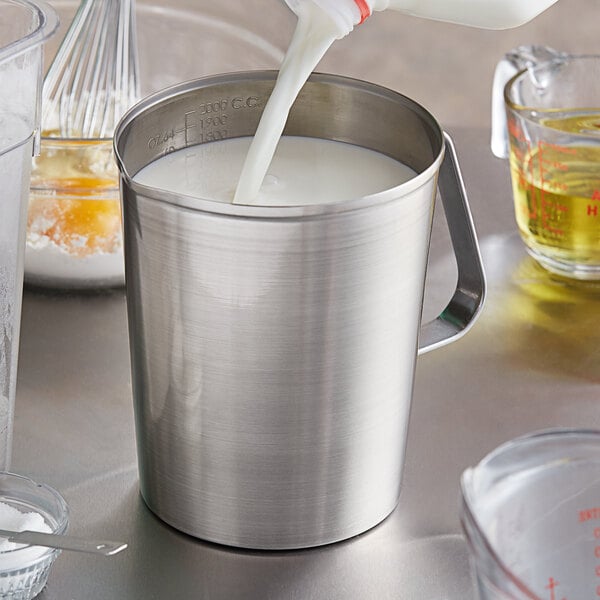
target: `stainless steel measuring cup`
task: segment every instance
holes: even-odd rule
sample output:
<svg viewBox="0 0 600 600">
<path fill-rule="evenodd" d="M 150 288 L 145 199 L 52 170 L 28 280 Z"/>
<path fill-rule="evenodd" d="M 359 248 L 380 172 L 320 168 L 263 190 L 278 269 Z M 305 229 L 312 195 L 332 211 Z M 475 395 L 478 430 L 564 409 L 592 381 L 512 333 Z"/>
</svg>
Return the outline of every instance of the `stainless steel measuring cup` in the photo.
<svg viewBox="0 0 600 600">
<path fill-rule="evenodd" d="M 544 431 L 518 438 L 499 447 L 486 457 L 475 467 L 465 471 L 461 479 L 462 501 L 462 523 L 470 548 L 481 600 L 571 600 L 597 598 L 600 590 L 600 431 L 566 429 Z"/>
<path fill-rule="evenodd" d="M 32 156 L 38 134 L 43 42 L 55 31 L 58 21 L 55 11 L 47 4 L 34 0 L 0 0 L 0 255 L 0 471 L 9 467 L 16 382 L 19 339 L 27 201 Z"/>
<path fill-rule="evenodd" d="M 329 75 L 314 75 L 305 86 L 290 115 L 285 134 L 340 140 L 383 152 L 411 166 L 418 174 L 406 183 L 374 195 L 336 204 L 268 207 L 236 205 L 183 196 L 136 183 L 135 173 L 159 157 L 176 149 L 223 138 L 253 135 L 277 74 L 272 72 L 250 72 L 191 81 L 147 98 L 126 115 L 115 133 L 115 149 L 121 174 L 129 325 L 141 492 L 149 507 L 169 524 L 198 537 L 234 546 L 275 549 L 315 546 L 351 537 L 376 525 L 392 511 L 398 501 L 417 350 L 425 351 L 454 340 L 468 329 L 482 306 L 484 279 L 475 234 L 451 143 L 428 112 L 403 95 L 367 83 Z M 460 271 L 456 293 L 441 317 L 419 329 L 437 175 Z"/>
<path fill-rule="evenodd" d="M 600 55 L 573 56 L 541 46 L 523 46 L 509 53 L 497 68 L 494 96 L 495 101 L 492 148 L 496 156 L 509 157 L 516 219 L 519 231 L 529 253 L 548 270 L 571 278 L 595 280 L 600 279 Z M 502 84 L 510 73 L 519 70 L 502 89 Z M 501 118 L 501 103 L 506 111 L 506 119 Z"/>
</svg>

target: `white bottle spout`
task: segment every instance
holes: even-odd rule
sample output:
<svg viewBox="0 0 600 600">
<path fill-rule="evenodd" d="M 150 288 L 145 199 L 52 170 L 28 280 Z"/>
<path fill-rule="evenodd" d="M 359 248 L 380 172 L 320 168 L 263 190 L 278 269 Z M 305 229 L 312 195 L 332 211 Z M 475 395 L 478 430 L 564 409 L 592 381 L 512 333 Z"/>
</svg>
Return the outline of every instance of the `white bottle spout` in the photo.
<svg viewBox="0 0 600 600">
<path fill-rule="evenodd" d="M 284 0 L 292 11 L 299 15 L 303 4 L 309 2 L 317 6 L 332 20 L 336 27 L 338 32 L 338 38 L 342 38 L 351 32 L 355 26 L 364 20 L 364 16 L 361 13 L 361 5 L 367 8 L 370 15 L 370 9 L 367 0 L 359 0 L 358 4 L 355 0 Z"/>
</svg>

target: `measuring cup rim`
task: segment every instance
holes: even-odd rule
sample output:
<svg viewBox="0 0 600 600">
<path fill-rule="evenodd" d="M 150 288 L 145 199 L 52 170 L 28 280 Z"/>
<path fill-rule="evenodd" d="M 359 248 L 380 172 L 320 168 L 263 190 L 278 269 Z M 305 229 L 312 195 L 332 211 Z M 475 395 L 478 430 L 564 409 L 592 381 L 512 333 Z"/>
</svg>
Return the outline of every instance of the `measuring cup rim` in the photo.
<svg viewBox="0 0 600 600">
<path fill-rule="evenodd" d="M 127 111 L 116 127 L 113 142 L 114 152 L 120 174 L 128 188 L 149 199 L 169 204 L 178 208 L 233 217 L 276 219 L 301 218 L 341 213 L 368 208 L 398 199 L 411 193 L 428 183 L 439 170 L 446 149 L 446 135 L 433 115 L 419 103 L 398 92 L 376 84 L 345 76 L 323 73 L 313 73 L 307 81 L 343 86 L 376 93 L 404 103 L 436 134 L 436 154 L 427 167 L 407 181 L 391 188 L 372 194 L 339 202 L 304 205 L 287 205 L 269 206 L 226 203 L 168 191 L 136 182 L 125 165 L 125 159 L 120 149 L 120 141 L 135 118 L 159 106 L 163 106 L 185 93 L 227 83 L 232 84 L 265 80 L 276 82 L 278 70 L 252 70 L 208 76 L 176 84 L 147 96 Z"/>
<path fill-rule="evenodd" d="M 113 139 L 111 136 L 107 137 L 94 137 L 90 138 L 80 137 L 51 136 L 41 134 L 41 140 L 51 143 L 74 145 L 80 144 L 78 145 L 86 146 L 112 144 Z"/>
<path fill-rule="evenodd" d="M 59 25 L 59 19 L 56 10 L 50 5 L 43 0 L 7 0 L 9 3 L 29 8 L 38 18 L 38 23 L 36 28 L 25 36 L 16 40 L 1 48 L 0 49 L 0 64 L 6 61 L 12 60 L 17 56 L 28 51 L 44 42 L 55 32 Z"/>
<path fill-rule="evenodd" d="M 490 543 L 474 511 L 472 496 L 470 489 L 474 473 L 477 469 L 486 468 L 490 463 L 510 450 L 522 444 L 549 438 L 564 438 L 568 436 L 587 436 L 595 438 L 600 442 L 600 430 L 585 428 L 551 428 L 528 433 L 503 443 L 487 454 L 475 467 L 467 468 L 463 473 L 460 480 L 461 503 L 462 507 L 461 521 L 466 535 L 467 540 L 474 553 L 478 554 L 477 544 L 483 547 L 483 552 L 512 584 L 530 600 L 541 600 L 522 580 L 509 569 Z M 472 539 L 474 530 L 477 540 Z"/>
<path fill-rule="evenodd" d="M 584 428 L 554 427 L 556 428 L 548 428 L 527 433 L 507 441 L 497 447 L 486 455 L 472 470 L 487 467 L 488 464 L 510 450 L 520 445 L 534 441 L 551 438 L 564 439 L 568 436 L 573 436 L 580 437 L 587 436 L 597 438 L 600 443 L 600 429 Z"/>
<path fill-rule="evenodd" d="M 531 111 L 538 109 L 540 107 L 526 105 L 522 105 L 513 101 L 510 97 L 510 91 L 517 81 L 532 70 L 540 69 L 546 67 L 551 64 L 568 64 L 577 60 L 600 60 L 600 54 L 584 53 L 586 54 L 562 54 L 554 58 L 521 69 L 512 76 L 505 84 L 503 90 L 503 95 L 504 101 L 507 107 L 516 112 Z M 589 107 L 590 110 L 596 110 L 600 107 Z"/>
</svg>

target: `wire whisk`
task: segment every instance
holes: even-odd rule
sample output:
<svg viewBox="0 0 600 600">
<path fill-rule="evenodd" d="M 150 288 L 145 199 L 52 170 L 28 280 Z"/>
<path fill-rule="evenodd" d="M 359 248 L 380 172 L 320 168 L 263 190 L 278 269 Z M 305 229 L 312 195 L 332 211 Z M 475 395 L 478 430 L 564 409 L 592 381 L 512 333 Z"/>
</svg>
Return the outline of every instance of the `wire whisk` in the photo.
<svg viewBox="0 0 600 600">
<path fill-rule="evenodd" d="M 70 138 L 111 138 L 116 125 L 123 114 L 139 97 L 138 64 L 135 17 L 135 0 L 82 0 L 82 1 L 51 65 L 44 80 L 42 95 L 42 121 L 43 135 Z"/>
</svg>

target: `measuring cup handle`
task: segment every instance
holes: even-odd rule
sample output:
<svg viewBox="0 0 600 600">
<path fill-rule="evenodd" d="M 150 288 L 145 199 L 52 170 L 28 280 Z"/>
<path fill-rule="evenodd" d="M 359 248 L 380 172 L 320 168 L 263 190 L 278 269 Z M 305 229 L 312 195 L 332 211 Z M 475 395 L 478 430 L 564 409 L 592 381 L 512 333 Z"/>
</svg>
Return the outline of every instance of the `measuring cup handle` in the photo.
<svg viewBox="0 0 600 600">
<path fill-rule="evenodd" d="M 419 354 L 423 353 L 454 341 L 466 333 L 474 322 L 483 305 L 485 294 L 485 277 L 481 257 L 471 214 L 453 143 L 450 137 L 444 133 L 446 150 L 439 174 L 438 181 L 439 189 L 458 269 L 458 274 L 456 290 L 449 303 L 439 316 L 432 321 L 422 325 L 420 335 Z"/>
<path fill-rule="evenodd" d="M 492 152 L 496 157 L 506 159 L 509 155 L 509 145 L 504 95 L 505 88 L 510 79 L 520 71 L 533 68 L 543 63 L 561 62 L 568 54 L 556 50 L 550 47 L 541 45 L 522 45 L 508 52 L 498 63 L 495 70 L 492 89 L 492 111 L 491 136 L 490 143 Z M 542 81 L 538 84 L 543 87 Z"/>
</svg>

